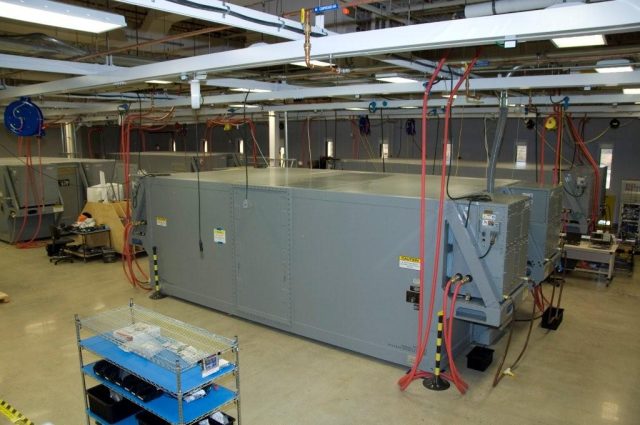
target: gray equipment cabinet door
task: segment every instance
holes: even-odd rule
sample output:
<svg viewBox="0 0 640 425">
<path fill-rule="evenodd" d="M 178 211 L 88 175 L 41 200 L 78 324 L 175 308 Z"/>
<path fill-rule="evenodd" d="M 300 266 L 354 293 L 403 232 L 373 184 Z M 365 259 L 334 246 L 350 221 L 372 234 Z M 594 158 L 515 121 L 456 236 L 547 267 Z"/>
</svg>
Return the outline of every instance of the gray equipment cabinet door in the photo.
<svg viewBox="0 0 640 425">
<path fill-rule="evenodd" d="M 234 211 L 237 305 L 239 311 L 264 323 L 273 322 L 280 325 L 291 325 L 290 252 L 291 248 L 291 198 L 289 189 L 250 188 L 247 201 L 245 201 L 245 187 L 234 187 Z M 276 197 L 273 192 L 280 193 Z"/>
</svg>

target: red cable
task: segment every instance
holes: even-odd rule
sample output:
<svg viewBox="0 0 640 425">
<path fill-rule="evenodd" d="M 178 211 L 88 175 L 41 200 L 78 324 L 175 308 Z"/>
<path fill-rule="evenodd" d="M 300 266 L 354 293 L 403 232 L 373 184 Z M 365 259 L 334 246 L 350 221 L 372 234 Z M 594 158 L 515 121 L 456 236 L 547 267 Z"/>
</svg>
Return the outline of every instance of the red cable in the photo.
<svg viewBox="0 0 640 425">
<path fill-rule="evenodd" d="M 27 140 L 25 150 L 25 156 L 26 154 L 25 163 L 27 173 L 25 177 L 24 186 L 24 194 L 22 202 L 24 203 L 24 214 L 21 226 L 15 240 L 17 244 L 20 240 L 24 231 L 28 217 L 28 203 L 29 195 L 28 191 L 29 185 L 29 164 L 30 158 L 27 152 L 30 152 L 30 148 L 27 147 L 31 145 L 28 138 Z M 23 140 L 20 136 L 20 145 L 22 145 Z M 20 209 L 20 205 L 18 205 L 18 210 Z"/>
<path fill-rule="evenodd" d="M 16 247 L 20 249 L 34 248 L 42 246 L 42 244 L 37 244 L 33 242 L 38 238 L 42 223 L 44 204 L 44 187 L 41 152 L 40 137 L 37 138 L 38 145 L 39 173 L 39 182 L 37 182 L 33 173 L 33 164 L 31 152 L 30 143 L 28 145 L 27 152 L 28 154 L 26 163 L 27 165 L 27 177 L 25 187 L 25 203 L 28 203 L 28 190 L 26 190 L 30 182 L 35 191 L 33 194 L 36 203 L 37 217 L 38 218 L 36 227 L 30 239 L 26 242 L 19 242 L 19 240 L 22 236 L 28 216 L 28 208 L 26 208 L 25 214 L 20 232 L 16 240 Z"/>
<path fill-rule="evenodd" d="M 354 159 L 358 159 L 359 157 L 359 145 L 361 140 L 359 136 L 359 127 L 353 118 L 351 118 L 350 121 L 351 125 L 352 139 L 352 155 Z"/>
<path fill-rule="evenodd" d="M 422 133 L 422 159 L 421 182 L 421 205 L 420 228 L 420 258 L 421 262 L 420 277 L 420 290 L 418 347 L 414 364 L 408 374 L 401 378 L 399 382 L 401 389 L 406 389 L 412 380 L 416 379 L 416 372 L 422 359 L 428 340 L 433 317 L 433 310 L 439 265 L 443 218 L 445 185 L 446 181 L 446 149 L 443 149 L 441 181 L 435 252 L 432 277 L 430 305 L 427 320 L 427 326 L 424 338 L 421 337 L 424 308 L 423 300 L 424 288 L 424 246 L 426 203 L 426 129 L 427 99 L 434 81 L 446 59 L 446 55 L 440 61 L 429 82 L 423 98 Z M 462 77 L 451 92 L 447 105 L 445 117 L 445 132 L 442 145 L 446 146 L 446 141 L 448 137 L 451 108 L 455 95 L 473 68 L 479 56 L 479 49 Z"/>
<path fill-rule="evenodd" d="M 553 184 L 556 185 L 559 183 L 559 178 L 561 162 L 561 154 L 562 134 L 563 128 L 562 117 L 562 113 L 561 109 L 559 105 L 554 105 L 553 108 L 554 112 L 557 122 L 557 134 L 556 139 L 555 160 L 554 165 Z"/>
<path fill-rule="evenodd" d="M 164 121 L 172 115 L 173 109 L 168 113 L 159 117 L 150 116 L 152 112 L 131 115 L 124 117 L 120 130 L 120 153 L 123 163 L 125 171 L 125 180 L 124 184 L 125 200 L 124 238 L 122 250 L 122 262 L 123 270 L 127 279 L 132 286 L 147 290 L 151 290 L 148 280 L 148 277 L 137 261 L 135 250 L 129 242 L 130 237 L 133 226 L 131 219 L 130 192 L 130 178 L 129 174 L 130 162 L 130 149 L 132 124 L 134 120 L 147 117 L 151 121 L 159 122 Z M 137 269 L 142 273 L 143 279 L 137 277 L 134 267 L 134 262 Z M 137 129 L 142 132 L 141 126 Z"/>
<path fill-rule="evenodd" d="M 444 314 L 443 329 L 444 340 L 449 363 L 450 375 L 455 385 L 461 394 L 464 394 L 468 388 L 468 384 L 461 378 L 454 360 L 452 344 L 453 326 L 453 322 L 455 318 L 455 306 L 459 292 L 465 282 L 459 282 L 456 284 L 452 298 L 450 310 L 447 313 L 447 300 L 451 282 L 449 282 L 443 294 L 443 310 Z"/>
<path fill-rule="evenodd" d="M 426 174 L 427 130 L 428 97 L 430 94 L 433 84 L 446 60 L 447 56 L 446 54 L 438 63 L 425 89 L 423 96 L 422 126 L 421 131 L 422 144 L 421 161 L 421 179 L 419 244 L 420 268 L 419 272 L 420 290 L 418 317 L 417 347 L 415 360 L 409 372 L 398 380 L 401 389 L 405 390 L 413 380 L 418 378 L 418 369 L 423 357 L 425 349 L 428 343 L 429 336 L 429 332 L 432 322 L 436 288 L 433 284 L 431 288 L 427 327 L 424 339 L 423 335 L 424 309 L 424 274 L 425 256 L 426 208 Z"/>
<path fill-rule="evenodd" d="M 540 157 L 540 161 L 539 168 L 540 168 L 539 175 L 539 182 L 541 186 L 545 183 L 544 168 L 544 164 L 545 162 L 544 157 L 546 141 L 546 123 L 543 123 L 542 131 L 541 136 Z"/>
<path fill-rule="evenodd" d="M 595 230 L 599 213 L 599 199 L 600 195 L 599 191 L 600 175 L 599 167 L 588 150 L 582 138 L 574 124 L 570 114 L 567 118 L 567 123 L 575 143 L 578 145 L 583 155 L 587 160 L 593 169 L 595 174 L 595 180 L 593 186 L 593 196 L 594 196 L 591 215 L 591 222 L 589 226 L 590 230 Z"/>
</svg>

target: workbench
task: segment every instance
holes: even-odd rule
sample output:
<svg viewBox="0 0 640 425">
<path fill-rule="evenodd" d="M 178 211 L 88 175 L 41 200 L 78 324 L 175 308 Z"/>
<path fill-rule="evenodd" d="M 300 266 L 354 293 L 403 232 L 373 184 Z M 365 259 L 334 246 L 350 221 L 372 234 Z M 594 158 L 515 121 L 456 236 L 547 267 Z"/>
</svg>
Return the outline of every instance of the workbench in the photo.
<svg viewBox="0 0 640 425">
<path fill-rule="evenodd" d="M 588 240 L 582 240 L 579 245 L 564 244 L 564 249 L 566 253 L 566 258 L 593 263 L 597 263 L 598 267 L 594 269 L 582 267 L 576 267 L 572 270 L 606 276 L 609 285 L 609 283 L 613 277 L 615 265 L 615 256 L 618 246 L 618 242 L 613 242 L 609 245 L 601 246 L 597 246 Z"/>
</svg>

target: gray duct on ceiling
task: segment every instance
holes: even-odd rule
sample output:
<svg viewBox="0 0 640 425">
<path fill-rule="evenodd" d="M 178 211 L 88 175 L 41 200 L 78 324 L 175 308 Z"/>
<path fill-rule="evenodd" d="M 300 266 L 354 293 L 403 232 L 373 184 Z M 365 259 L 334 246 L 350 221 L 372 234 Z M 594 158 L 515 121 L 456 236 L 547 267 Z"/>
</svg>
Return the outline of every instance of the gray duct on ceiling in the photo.
<svg viewBox="0 0 640 425">
<path fill-rule="evenodd" d="M 495 173 L 498 159 L 504 137 L 504 134 L 507 122 L 508 115 L 507 96 L 505 91 L 500 94 L 500 101 L 501 103 L 498 121 L 495 133 L 491 155 L 489 159 L 489 165 L 487 173 L 487 192 L 493 193 L 495 189 Z"/>
<path fill-rule="evenodd" d="M 548 7 L 565 3 L 584 3 L 586 0 L 494 0 L 485 3 L 466 5 L 464 11 L 465 18 L 469 18 L 519 12 L 546 8 Z"/>
<path fill-rule="evenodd" d="M 32 33 L 21 35 L 8 35 L 0 36 L 0 51 L 16 52 L 33 56 L 61 56 L 68 57 L 85 55 L 88 53 L 86 50 L 79 48 L 60 40 L 42 33 Z"/>
</svg>

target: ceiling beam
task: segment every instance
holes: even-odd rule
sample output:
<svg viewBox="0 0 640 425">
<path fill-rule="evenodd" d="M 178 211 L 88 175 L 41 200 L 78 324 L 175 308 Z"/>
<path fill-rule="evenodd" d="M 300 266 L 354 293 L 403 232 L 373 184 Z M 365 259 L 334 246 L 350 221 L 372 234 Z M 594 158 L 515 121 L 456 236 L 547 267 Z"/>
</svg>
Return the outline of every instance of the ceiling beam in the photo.
<svg viewBox="0 0 640 425">
<path fill-rule="evenodd" d="M 120 2 L 179 15 L 222 24 L 293 40 L 304 38 L 302 23 L 289 19 L 280 17 L 253 9 L 235 5 L 226 1 L 210 0 L 205 2 L 194 0 L 189 1 L 194 7 L 165 0 L 116 0 Z M 313 26 L 312 31 L 316 35 L 329 35 L 325 29 Z"/>
<path fill-rule="evenodd" d="M 292 99 L 323 98 L 330 97 L 343 97 L 379 95 L 385 96 L 415 94 L 421 94 L 424 90 L 423 83 L 406 83 L 402 84 L 384 83 L 377 84 L 367 84 L 306 88 L 265 93 L 234 94 L 207 96 L 203 96 L 203 105 L 215 105 L 246 102 L 250 104 L 259 102 Z M 628 86 L 632 85 L 640 87 L 640 71 L 617 74 L 614 81 L 611 74 L 572 74 L 548 76 L 527 76 L 488 78 L 470 80 L 469 89 L 475 92 L 509 90 L 525 90 L 529 89 L 603 87 L 619 84 Z M 190 98 L 185 96 L 174 100 L 166 101 L 156 100 L 154 104 L 158 107 L 174 107 L 187 106 L 191 104 Z M 443 81 L 434 85 L 432 89 L 432 93 L 446 92 L 450 90 L 451 82 Z M 147 108 L 151 106 L 150 102 L 143 102 L 140 107 Z M 116 106 L 107 106 L 105 112 Z"/>
<path fill-rule="evenodd" d="M 259 90 L 271 92 L 283 91 L 284 90 L 303 89 L 304 86 L 290 85 L 285 82 L 280 83 L 276 83 L 253 80 L 236 78 L 221 78 L 217 79 L 210 79 L 206 80 L 206 85 L 208 86 L 234 88 L 241 88 L 255 90 Z"/>
<path fill-rule="evenodd" d="M 587 114 L 590 118 L 601 117 L 615 117 L 620 118 L 625 117 L 636 119 L 640 116 L 640 105 L 621 105 L 617 107 L 606 107 L 591 105 L 578 105 L 570 109 L 571 113 L 578 115 Z M 366 114 L 365 111 L 338 110 L 317 108 L 313 110 L 303 110 L 299 111 L 289 110 L 289 122 L 304 119 L 308 116 L 319 117 L 346 119 L 358 115 Z M 229 114 L 229 110 L 225 108 L 201 108 L 197 118 L 191 110 L 184 109 L 175 111 L 173 119 L 188 123 L 203 122 L 203 116 L 209 117 Z M 498 113 L 498 106 L 485 106 L 473 107 L 472 106 L 452 108 L 452 117 L 477 118 L 491 116 L 495 117 Z M 383 119 L 416 118 L 420 116 L 421 111 L 417 109 L 386 109 L 383 114 Z M 117 122 L 118 115 L 115 111 L 107 114 L 91 116 L 83 116 L 78 122 L 90 123 Z M 248 110 L 246 116 L 255 121 L 266 121 L 268 116 L 268 110 Z M 509 112 L 509 117 L 535 118 L 535 114 L 530 112 L 526 114 L 523 107 L 510 107 Z M 537 110 L 540 116 L 545 117 L 553 112 L 553 106 L 538 106 Z M 60 111 L 53 110 L 51 111 L 43 110 L 46 116 L 60 115 Z M 368 115 L 371 120 L 380 119 L 380 113 Z M 236 116 L 243 114 L 236 111 Z M 443 105 L 434 105 L 435 108 Z M 442 118 L 443 114 L 438 115 Z"/>
<path fill-rule="evenodd" d="M 16 55 L 0 54 L 0 68 L 28 71 L 33 71 L 77 75 L 92 75 L 125 69 L 124 68 L 116 66 L 97 64 L 73 62 L 67 61 L 20 56 Z"/>
<path fill-rule="evenodd" d="M 383 98 L 395 95 L 422 94 L 425 88 L 422 83 L 393 84 L 389 83 L 380 83 L 325 87 L 301 88 L 263 93 L 244 93 L 208 96 L 203 97 L 203 105 L 225 105 L 235 103 L 243 103 L 254 104 L 258 102 L 296 99 L 337 97 L 348 98 L 356 95 L 365 96 L 379 96 Z M 522 76 L 475 79 L 470 81 L 470 90 L 476 93 L 514 89 L 521 90 L 526 89 L 602 87 L 610 86 L 612 82 L 611 74 L 590 73 L 592 74 L 573 74 L 550 76 Z M 607 95 L 589 94 L 569 96 L 569 104 L 619 104 L 640 101 L 640 96 L 620 94 Z M 163 100 L 155 98 L 153 102 L 148 101 L 136 102 L 136 108 L 147 109 L 152 107 L 165 108 L 187 106 L 191 104 L 190 96 L 183 96 L 170 100 Z M 640 87 L 640 71 L 621 73 L 616 76 L 617 82 L 623 85 L 631 85 Z M 118 110 L 117 104 L 106 104 L 98 107 L 85 107 L 82 113 L 89 114 L 109 113 Z M 492 105 L 493 96 L 484 97 L 478 102 L 456 100 L 456 106 L 467 104 L 477 106 L 485 104 Z M 450 82 L 440 82 L 431 89 L 433 93 L 447 92 L 450 88 Z M 509 103 L 516 104 L 528 104 L 528 97 L 510 96 Z M 421 99 L 413 100 L 393 101 L 408 106 L 421 104 Z M 291 108 L 309 109 L 307 104 L 296 104 Z M 548 97 L 536 97 L 538 103 L 546 104 Z M 362 107 L 370 102 L 355 102 L 351 105 Z M 431 102 L 436 105 L 442 100 L 434 97 Z M 340 106 L 325 106 L 329 109 L 340 109 Z M 278 108 L 281 106 L 263 106 L 263 108 Z M 554 101 L 559 101 L 562 97 L 557 97 Z"/>
<path fill-rule="evenodd" d="M 399 52 L 492 44 L 516 37 L 519 42 L 546 40 L 554 37 L 623 32 L 640 30 L 640 5 L 629 0 L 614 0 L 607 2 L 568 6 L 558 10 L 539 10 L 503 15 L 464 19 L 336 35 L 314 39 L 312 45 L 311 58 L 321 60 Z M 210 73 L 284 64 L 304 60 L 303 39 L 269 45 L 265 45 L 162 62 L 89 76 L 76 77 L 53 82 L 37 84 L 0 91 L 0 99 L 40 94 L 57 93 L 131 83 L 158 78 L 169 78 L 187 72 L 206 71 Z"/>
</svg>

